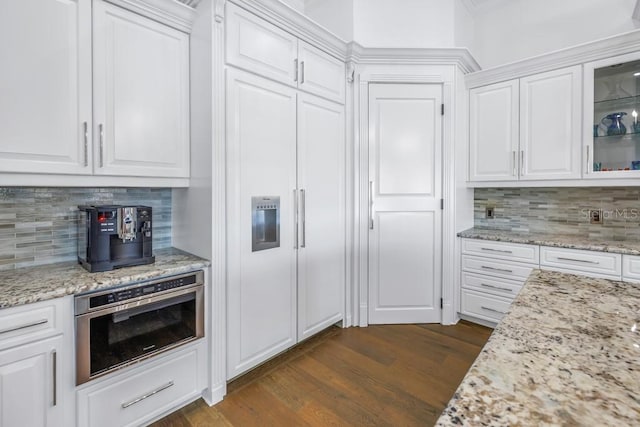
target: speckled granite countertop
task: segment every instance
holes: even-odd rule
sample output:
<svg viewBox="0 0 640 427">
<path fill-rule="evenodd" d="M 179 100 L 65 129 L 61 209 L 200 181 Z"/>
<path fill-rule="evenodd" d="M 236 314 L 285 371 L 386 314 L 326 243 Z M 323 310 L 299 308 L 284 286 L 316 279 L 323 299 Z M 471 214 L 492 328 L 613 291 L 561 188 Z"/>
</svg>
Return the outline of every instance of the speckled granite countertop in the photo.
<svg viewBox="0 0 640 427">
<path fill-rule="evenodd" d="M 106 272 L 90 273 L 85 270 L 76 262 L 67 262 L 12 270 L 0 271 L 0 308 L 4 308 L 19 305 L 105 288 L 165 276 L 178 274 L 206 267 L 210 262 L 174 248 L 155 250 L 156 262 L 153 264 L 122 268 Z"/>
<path fill-rule="evenodd" d="M 486 240 L 528 244 L 576 249 L 589 250 L 634 255 L 640 255 L 640 241 L 634 240 L 606 240 L 585 236 L 565 234 L 537 233 L 518 232 L 514 231 L 494 229 L 476 228 L 474 227 L 458 233 L 458 237 Z"/>
<path fill-rule="evenodd" d="M 640 425 L 640 286 L 626 283 L 546 271 L 534 270 L 504 318 L 497 327 L 469 371 L 438 421 L 436 426 L 571 425 L 598 426 L 623 426 Z"/>
</svg>

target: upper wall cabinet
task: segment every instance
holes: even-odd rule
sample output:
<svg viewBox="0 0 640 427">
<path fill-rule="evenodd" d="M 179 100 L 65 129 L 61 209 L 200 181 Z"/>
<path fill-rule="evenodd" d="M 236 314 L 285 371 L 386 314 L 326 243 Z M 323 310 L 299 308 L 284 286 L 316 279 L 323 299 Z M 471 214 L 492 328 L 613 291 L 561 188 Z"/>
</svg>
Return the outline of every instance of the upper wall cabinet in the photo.
<svg viewBox="0 0 640 427">
<path fill-rule="evenodd" d="M 270 23 L 231 3 L 227 3 L 226 40 L 226 60 L 229 64 L 340 103 L 345 103 L 345 67 L 343 62 L 310 45 Z"/>
<path fill-rule="evenodd" d="M 580 132 L 581 96 L 581 66 L 574 66 L 474 89 L 470 90 L 470 181 L 563 180 L 581 178 Z"/>
<path fill-rule="evenodd" d="M 640 174 L 640 125 L 637 120 L 640 109 L 640 54 L 634 53 L 585 64 L 584 143 L 587 159 L 585 163 L 586 173 L 585 177 L 592 179 L 623 178 L 637 178 Z"/>
<path fill-rule="evenodd" d="M 182 177 L 189 177 L 189 36 L 182 32 L 105 2 L 97 1 L 94 5 L 94 122 L 96 135 L 99 142 L 95 160 L 97 174 L 108 175 Z"/>
<path fill-rule="evenodd" d="M 0 72 L 0 172 L 85 174 L 91 172 L 90 163 L 92 152 L 90 143 L 91 131 L 91 0 L 66 1 L 58 0 L 35 0 L 29 1 L 0 1 L 0 57 L 2 61 Z"/>
</svg>

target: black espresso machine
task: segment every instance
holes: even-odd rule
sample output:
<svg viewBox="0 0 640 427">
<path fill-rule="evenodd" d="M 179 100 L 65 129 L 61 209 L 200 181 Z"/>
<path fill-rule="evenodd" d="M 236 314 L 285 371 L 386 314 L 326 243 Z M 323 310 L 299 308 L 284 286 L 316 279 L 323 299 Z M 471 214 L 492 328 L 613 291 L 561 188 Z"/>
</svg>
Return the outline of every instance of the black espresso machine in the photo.
<svg viewBox="0 0 640 427">
<path fill-rule="evenodd" d="M 155 263 L 155 258 L 152 251 L 152 208 L 147 206 L 132 206 L 110 205 L 108 206 L 77 206 L 80 211 L 78 223 L 78 262 L 87 270 L 91 272 L 107 271 L 122 267 Z"/>
</svg>

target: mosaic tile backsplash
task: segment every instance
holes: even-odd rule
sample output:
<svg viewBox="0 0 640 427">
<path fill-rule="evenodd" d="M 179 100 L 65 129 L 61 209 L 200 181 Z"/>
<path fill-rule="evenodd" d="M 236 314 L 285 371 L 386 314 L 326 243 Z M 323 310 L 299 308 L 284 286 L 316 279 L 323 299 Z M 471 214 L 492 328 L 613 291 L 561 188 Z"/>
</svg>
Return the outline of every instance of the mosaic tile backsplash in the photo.
<svg viewBox="0 0 640 427">
<path fill-rule="evenodd" d="M 474 225 L 478 227 L 527 232 L 543 232 L 563 234 L 574 234 L 596 238 L 617 240 L 640 239 L 640 187 L 591 187 L 589 188 L 504 188 L 474 189 Z M 590 224 L 589 210 L 602 210 L 603 224 Z M 485 218 L 485 207 L 495 207 L 495 219 Z"/>
<path fill-rule="evenodd" d="M 115 204 L 147 205 L 153 207 L 153 250 L 171 246 L 171 189 L 125 188 L 34 188 L 18 187 L 4 188 L 0 187 L 0 270 L 4 270 L 73 260 L 77 260 L 77 206 L 84 204 L 96 205 Z"/>
</svg>

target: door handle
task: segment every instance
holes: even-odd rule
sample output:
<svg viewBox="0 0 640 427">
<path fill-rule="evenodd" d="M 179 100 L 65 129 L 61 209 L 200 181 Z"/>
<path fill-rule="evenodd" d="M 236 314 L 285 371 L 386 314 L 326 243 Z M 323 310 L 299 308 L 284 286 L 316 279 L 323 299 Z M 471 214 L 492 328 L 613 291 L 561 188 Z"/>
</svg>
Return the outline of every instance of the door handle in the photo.
<svg viewBox="0 0 640 427">
<path fill-rule="evenodd" d="M 293 189 L 294 211 L 294 249 L 298 249 L 299 244 L 298 243 L 298 233 L 299 223 L 298 204 L 298 200 L 297 189 Z"/>
<path fill-rule="evenodd" d="M 301 72 L 301 79 L 300 83 L 303 84 L 305 83 L 305 62 L 303 61 L 302 60 L 300 64 Z"/>
<path fill-rule="evenodd" d="M 99 146 L 100 151 L 99 156 L 99 161 L 100 167 L 103 167 L 104 163 L 104 127 L 103 123 L 98 125 L 99 133 L 99 142 L 100 148 Z"/>
<path fill-rule="evenodd" d="M 56 406 L 57 404 L 57 354 L 56 350 L 53 350 L 51 354 L 52 360 L 52 406 Z"/>
<path fill-rule="evenodd" d="M 150 397 L 156 394 L 173 386 L 174 385 L 174 381 L 170 381 L 164 385 L 159 387 L 156 389 L 128 402 L 124 403 L 121 404 L 121 408 L 125 409 Z"/>
<path fill-rule="evenodd" d="M 512 151 L 512 166 L 513 172 L 512 170 L 512 175 L 515 176 L 517 175 L 517 165 L 516 154 L 516 150 Z"/>
<path fill-rule="evenodd" d="M 525 167 L 524 158 L 525 154 L 524 150 L 521 150 L 521 158 L 520 171 L 520 175 L 523 176 L 525 175 Z"/>
<path fill-rule="evenodd" d="M 590 157 L 590 149 L 588 144 L 586 147 L 586 173 L 589 174 L 591 170 Z"/>
<path fill-rule="evenodd" d="M 306 191 L 303 189 L 300 190 L 301 202 L 301 212 L 302 234 L 301 243 L 300 247 L 305 249 L 306 245 Z"/>
<path fill-rule="evenodd" d="M 0 334 L 2 334 L 20 330 L 23 329 L 48 323 L 48 319 L 39 319 L 39 320 L 24 324 L 16 326 L 14 326 L 0 330 Z"/>
<path fill-rule="evenodd" d="M 297 82 L 298 80 L 298 58 L 294 59 L 294 82 Z"/>
<path fill-rule="evenodd" d="M 369 226 L 370 230 L 374 230 L 374 182 L 370 180 L 369 185 Z"/>
<path fill-rule="evenodd" d="M 83 130 L 84 156 L 84 166 L 87 167 L 88 165 L 88 124 L 85 120 L 85 122 L 83 122 Z"/>
</svg>

